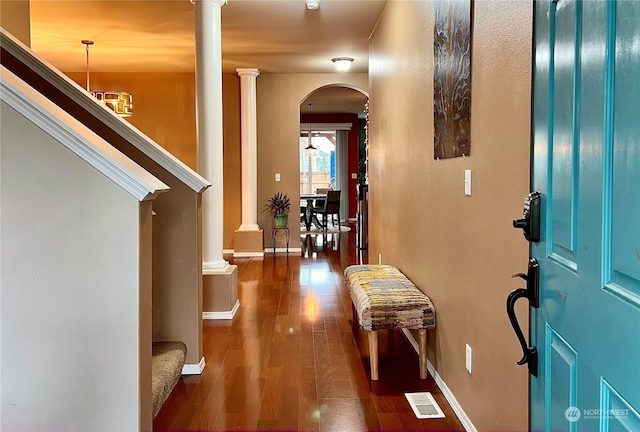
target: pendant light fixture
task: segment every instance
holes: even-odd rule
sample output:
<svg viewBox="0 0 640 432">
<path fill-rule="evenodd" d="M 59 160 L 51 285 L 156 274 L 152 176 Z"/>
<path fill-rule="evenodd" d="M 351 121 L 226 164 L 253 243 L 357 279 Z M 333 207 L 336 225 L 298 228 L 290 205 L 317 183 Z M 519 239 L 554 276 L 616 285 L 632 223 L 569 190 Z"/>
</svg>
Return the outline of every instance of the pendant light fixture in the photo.
<svg viewBox="0 0 640 432">
<path fill-rule="evenodd" d="M 306 148 L 304 149 L 306 150 L 308 155 L 311 156 L 314 154 L 317 149 L 317 148 L 313 146 L 312 142 L 311 121 L 311 115 L 312 105 L 313 104 L 309 103 L 309 109 L 308 130 L 308 144 Z"/>
<path fill-rule="evenodd" d="M 86 90 L 100 102 L 108 107 L 122 117 L 128 117 L 132 115 L 132 97 L 129 93 L 119 90 L 90 90 L 89 69 L 89 47 L 95 43 L 91 40 L 83 40 L 80 42 L 86 46 Z"/>
</svg>

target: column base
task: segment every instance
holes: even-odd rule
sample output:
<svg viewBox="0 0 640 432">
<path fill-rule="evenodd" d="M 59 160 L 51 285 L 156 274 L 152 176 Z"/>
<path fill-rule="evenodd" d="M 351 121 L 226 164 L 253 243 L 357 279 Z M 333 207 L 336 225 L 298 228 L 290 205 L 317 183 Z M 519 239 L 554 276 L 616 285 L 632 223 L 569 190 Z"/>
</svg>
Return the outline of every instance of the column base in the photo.
<svg viewBox="0 0 640 432">
<path fill-rule="evenodd" d="M 230 264 L 225 260 L 220 260 L 218 261 L 211 261 L 202 263 L 202 271 L 203 275 L 224 273 L 229 271 Z"/>
<path fill-rule="evenodd" d="M 241 224 L 237 231 L 254 231 L 261 230 L 260 226 L 256 224 Z"/>
<path fill-rule="evenodd" d="M 236 265 L 230 265 L 224 272 L 214 273 L 210 272 L 203 274 L 203 319 L 232 319 L 235 315 L 239 306 L 238 291 L 238 273 Z"/>
<path fill-rule="evenodd" d="M 251 230 L 243 230 L 242 227 L 234 232 L 234 250 L 233 257 L 260 257 L 264 256 L 263 235 L 263 229 Z"/>
</svg>

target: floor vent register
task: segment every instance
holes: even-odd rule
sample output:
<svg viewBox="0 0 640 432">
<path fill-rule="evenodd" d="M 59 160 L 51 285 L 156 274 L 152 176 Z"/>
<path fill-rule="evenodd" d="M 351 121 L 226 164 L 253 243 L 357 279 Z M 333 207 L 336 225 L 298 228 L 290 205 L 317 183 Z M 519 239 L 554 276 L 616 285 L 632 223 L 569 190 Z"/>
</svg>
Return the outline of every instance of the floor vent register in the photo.
<svg viewBox="0 0 640 432">
<path fill-rule="evenodd" d="M 434 399 L 430 392 L 419 392 L 415 393 L 404 393 L 413 411 L 418 419 L 445 418 L 445 415 Z"/>
</svg>

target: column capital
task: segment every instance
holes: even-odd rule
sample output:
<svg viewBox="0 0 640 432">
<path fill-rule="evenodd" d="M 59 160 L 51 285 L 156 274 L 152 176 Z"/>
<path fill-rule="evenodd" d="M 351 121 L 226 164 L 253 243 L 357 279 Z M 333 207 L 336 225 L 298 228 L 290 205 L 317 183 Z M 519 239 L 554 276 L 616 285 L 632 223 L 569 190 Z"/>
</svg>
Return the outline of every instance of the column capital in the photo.
<svg viewBox="0 0 640 432">
<path fill-rule="evenodd" d="M 218 5 L 221 7 L 229 2 L 227 1 L 229 0 L 190 0 L 190 3 L 194 5 L 197 3 L 213 3 Z"/>
<path fill-rule="evenodd" d="M 236 71 L 237 72 L 239 76 L 255 76 L 257 77 L 260 73 L 258 69 L 254 68 L 237 68 Z"/>
</svg>

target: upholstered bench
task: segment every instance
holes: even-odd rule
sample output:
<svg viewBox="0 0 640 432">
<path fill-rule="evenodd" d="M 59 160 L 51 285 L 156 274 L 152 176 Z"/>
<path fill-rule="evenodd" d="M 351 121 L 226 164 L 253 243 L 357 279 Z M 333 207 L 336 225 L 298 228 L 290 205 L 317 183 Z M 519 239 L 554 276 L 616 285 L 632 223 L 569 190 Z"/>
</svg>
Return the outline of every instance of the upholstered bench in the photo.
<svg viewBox="0 0 640 432">
<path fill-rule="evenodd" d="M 402 328 L 419 330 L 419 347 L 420 379 L 427 379 L 427 364 L 426 353 L 427 329 L 435 328 L 435 309 L 430 299 L 421 291 L 403 274 L 395 267 L 388 265 L 351 265 L 344 270 L 354 307 L 354 316 L 363 330 L 368 331 L 371 373 L 371 380 L 378 380 L 378 335 L 377 330 Z"/>
</svg>

